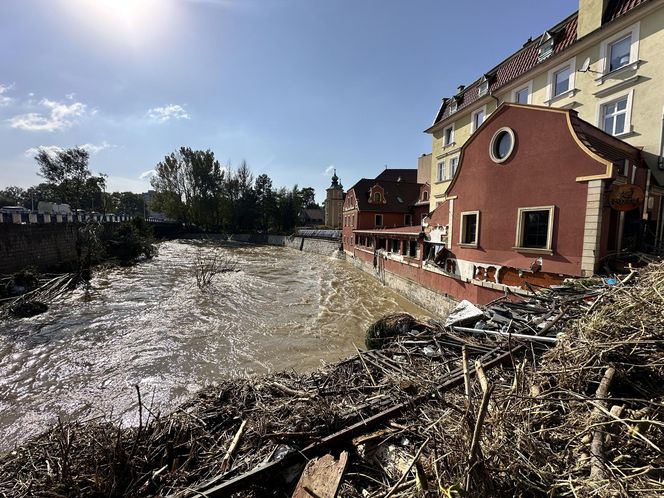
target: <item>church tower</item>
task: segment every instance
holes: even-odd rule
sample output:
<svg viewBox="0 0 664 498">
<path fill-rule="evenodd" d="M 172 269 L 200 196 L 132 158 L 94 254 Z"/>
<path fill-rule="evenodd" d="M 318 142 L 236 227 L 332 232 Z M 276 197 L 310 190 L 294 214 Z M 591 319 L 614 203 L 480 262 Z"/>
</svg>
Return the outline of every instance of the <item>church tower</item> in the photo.
<svg viewBox="0 0 664 498">
<path fill-rule="evenodd" d="M 336 174 L 336 168 L 331 180 L 332 180 L 331 186 L 326 190 L 327 194 L 325 204 L 325 226 L 333 228 L 340 228 L 342 224 L 342 213 L 344 196 L 343 187 L 339 182 L 339 179 Z"/>
</svg>

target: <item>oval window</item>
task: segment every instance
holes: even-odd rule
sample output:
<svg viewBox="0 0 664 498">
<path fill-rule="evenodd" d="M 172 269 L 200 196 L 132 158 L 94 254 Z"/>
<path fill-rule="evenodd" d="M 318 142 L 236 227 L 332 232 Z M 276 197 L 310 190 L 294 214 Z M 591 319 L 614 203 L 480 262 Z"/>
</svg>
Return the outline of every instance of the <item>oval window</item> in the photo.
<svg viewBox="0 0 664 498">
<path fill-rule="evenodd" d="M 491 141 L 490 150 L 490 156 L 494 162 L 501 163 L 508 159 L 513 150 L 515 141 L 514 132 L 509 128 L 500 128 L 494 135 Z"/>
</svg>

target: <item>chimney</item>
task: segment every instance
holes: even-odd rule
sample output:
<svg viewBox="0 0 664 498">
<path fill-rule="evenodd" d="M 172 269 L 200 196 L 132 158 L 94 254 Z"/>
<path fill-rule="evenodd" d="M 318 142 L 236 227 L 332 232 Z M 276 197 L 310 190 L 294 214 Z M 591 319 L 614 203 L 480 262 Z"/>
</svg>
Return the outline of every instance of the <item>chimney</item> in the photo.
<svg viewBox="0 0 664 498">
<path fill-rule="evenodd" d="M 602 26 L 603 15 L 610 0 L 579 0 L 578 22 L 577 33 L 577 40 L 594 31 Z"/>
<path fill-rule="evenodd" d="M 465 89 L 465 85 L 459 85 L 458 88 L 458 93 L 460 93 Z"/>
</svg>

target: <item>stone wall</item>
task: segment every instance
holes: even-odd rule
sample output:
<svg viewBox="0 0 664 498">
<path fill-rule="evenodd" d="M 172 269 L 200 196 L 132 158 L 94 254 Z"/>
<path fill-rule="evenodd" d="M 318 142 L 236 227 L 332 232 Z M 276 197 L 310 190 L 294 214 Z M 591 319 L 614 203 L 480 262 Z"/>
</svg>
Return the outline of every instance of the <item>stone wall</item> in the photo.
<svg viewBox="0 0 664 498">
<path fill-rule="evenodd" d="M 40 270 L 45 270 L 56 267 L 66 267 L 76 263 L 76 240 L 77 224 L 66 223 L 68 224 L 0 224 L 0 274 L 10 274 L 27 267 L 35 267 Z"/>
<path fill-rule="evenodd" d="M 382 282 L 383 284 L 397 292 L 407 299 L 417 304 L 428 311 L 439 317 L 443 318 L 447 316 L 459 302 L 447 295 L 435 292 L 423 286 L 417 282 L 396 274 L 387 270 L 383 267 L 382 271 L 377 272 L 372 263 L 356 257 L 348 257 L 347 260 L 360 269 Z"/>
</svg>

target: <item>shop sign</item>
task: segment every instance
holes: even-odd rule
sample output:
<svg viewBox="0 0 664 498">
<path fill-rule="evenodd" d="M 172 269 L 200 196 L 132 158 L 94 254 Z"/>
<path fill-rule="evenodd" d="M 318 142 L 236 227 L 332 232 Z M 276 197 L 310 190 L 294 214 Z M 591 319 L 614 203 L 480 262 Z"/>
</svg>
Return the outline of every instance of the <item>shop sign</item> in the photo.
<svg viewBox="0 0 664 498">
<path fill-rule="evenodd" d="M 625 184 L 621 185 L 616 185 L 611 189 L 608 200 L 610 207 L 615 210 L 622 211 L 629 211 L 637 208 L 642 205 L 644 198 L 644 191 L 640 186 L 632 184 Z"/>
</svg>

